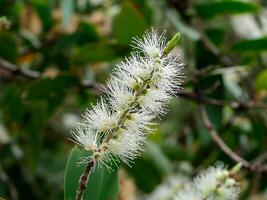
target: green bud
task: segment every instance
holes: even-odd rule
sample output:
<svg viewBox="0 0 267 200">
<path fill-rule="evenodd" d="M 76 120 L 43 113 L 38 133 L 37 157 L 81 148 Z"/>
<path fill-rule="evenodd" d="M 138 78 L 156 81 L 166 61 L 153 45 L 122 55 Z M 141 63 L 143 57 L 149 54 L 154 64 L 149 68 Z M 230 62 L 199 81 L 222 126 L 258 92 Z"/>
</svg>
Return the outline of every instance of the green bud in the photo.
<svg viewBox="0 0 267 200">
<path fill-rule="evenodd" d="M 239 163 L 237 164 L 232 168 L 230 172 L 231 174 L 235 174 L 240 171 L 240 170 L 242 167 L 242 163 Z"/>
<path fill-rule="evenodd" d="M 140 89 L 140 85 L 136 83 L 137 84 L 134 84 L 133 88 L 136 92 L 137 91 Z"/>
<path fill-rule="evenodd" d="M 163 54 L 166 55 L 171 51 L 172 51 L 172 50 L 176 45 L 179 41 L 180 39 L 180 33 L 178 33 L 174 35 L 171 40 L 167 42 L 166 46 L 163 51 Z"/>
<path fill-rule="evenodd" d="M 147 88 L 146 90 L 145 88 L 142 92 L 142 95 L 146 95 L 148 92 Z"/>
<path fill-rule="evenodd" d="M 125 117 L 129 120 L 132 120 L 133 118 L 134 117 L 130 114 L 129 114 Z"/>
</svg>

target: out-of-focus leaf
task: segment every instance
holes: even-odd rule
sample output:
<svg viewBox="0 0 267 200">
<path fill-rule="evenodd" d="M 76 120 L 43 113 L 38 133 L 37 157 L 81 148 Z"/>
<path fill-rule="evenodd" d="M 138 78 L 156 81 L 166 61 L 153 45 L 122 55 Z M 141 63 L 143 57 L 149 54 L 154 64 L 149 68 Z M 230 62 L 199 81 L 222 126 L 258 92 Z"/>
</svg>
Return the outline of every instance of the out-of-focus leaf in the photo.
<svg viewBox="0 0 267 200">
<path fill-rule="evenodd" d="M 75 32 L 73 36 L 78 44 L 83 45 L 88 42 L 94 42 L 99 41 L 100 38 L 95 28 L 95 27 L 90 24 L 82 22 L 81 22 L 78 27 L 77 31 Z"/>
<path fill-rule="evenodd" d="M 72 76 L 62 75 L 61 75 L 53 79 L 51 78 L 45 78 L 34 82 L 30 85 L 29 85 L 27 89 L 24 93 L 23 96 L 25 101 L 43 101 L 47 104 L 48 108 L 48 112 L 49 114 L 54 112 L 57 107 L 61 104 L 67 91 L 70 88 L 80 83 L 78 79 Z"/>
<path fill-rule="evenodd" d="M 234 14 L 251 12 L 254 13 L 259 11 L 260 9 L 259 5 L 251 2 L 246 2 L 238 0 L 227 0 L 221 1 L 223 0 L 219 1 L 218 1 L 199 4 L 195 7 L 196 10 L 198 15 L 204 18 L 211 18 L 218 15 L 225 14 Z"/>
<path fill-rule="evenodd" d="M 188 38 L 193 40 L 194 41 L 200 39 L 200 33 L 196 30 L 184 23 L 180 17 L 175 10 L 170 10 L 167 14 L 168 18 L 173 24 L 176 28 L 183 36 L 187 36 Z"/>
<path fill-rule="evenodd" d="M 63 25 L 66 27 L 70 24 L 71 18 L 74 11 L 74 1 L 72 0 L 61 0 L 60 3 L 61 10 L 63 19 Z"/>
<path fill-rule="evenodd" d="M 199 68 L 203 68 L 208 66 L 209 65 L 219 64 L 220 63 L 217 57 L 207 48 L 205 46 L 202 42 L 198 41 L 197 44 L 197 67 Z M 209 39 L 213 44 L 219 48 L 222 48 L 224 39 L 224 31 L 220 29 L 216 29 L 212 28 L 213 29 L 207 29 L 205 32 Z"/>
<path fill-rule="evenodd" d="M 17 46 L 15 38 L 13 34 L 6 32 L 0 32 L 0 57 L 1 57 L 11 62 L 15 62 L 17 58 Z"/>
<path fill-rule="evenodd" d="M 152 161 L 157 168 L 164 174 L 168 174 L 170 173 L 172 168 L 171 165 L 170 161 L 157 144 L 152 142 L 149 142 L 146 149 L 146 155 L 151 158 Z"/>
<path fill-rule="evenodd" d="M 51 8 L 49 3 L 45 0 L 31 0 L 31 3 L 35 8 L 43 24 L 43 30 L 46 31 L 50 29 L 53 23 Z"/>
<path fill-rule="evenodd" d="M 140 12 L 130 1 L 126 1 L 122 6 L 120 13 L 115 17 L 113 27 L 114 35 L 117 41 L 122 44 L 127 44 L 131 41 L 133 37 L 142 35 L 146 27 L 146 23 L 144 17 Z"/>
<path fill-rule="evenodd" d="M 42 147 L 43 141 L 43 129 L 45 126 L 48 118 L 47 117 L 47 110 L 46 106 L 43 102 L 40 102 L 36 103 L 31 103 L 31 105 L 27 105 L 26 108 L 27 108 L 29 113 L 27 121 L 25 128 L 25 135 L 29 135 L 29 141 L 31 141 L 28 146 L 29 151 L 27 155 L 28 155 L 28 163 L 30 167 L 31 170 L 35 170 L 36 167 L 38 162 Z"/>
<path fill-rule="evenodd" d="M 243 51 L 267 51 L 267 37 L 262 38 L 250 40 L 247 40 L 239 42 L 233 45 L 232 49 L 238 51 L 242 52 Z"/>
<path fill-rule="evenodd" d="M 60 92 L 63 92 L 70 88 L 72 86 L 76 86 L 74 85 L 79 84 L 79 80 L 76 77 L 64 75 L 60 75 L 55 78 L 46 78 L 39 80 L 38 80 L 30 85 L 26 93 L 26 96 L 28 100 L 38 100 L 53 96 Z"/>
<path fill-rule="evenodd" d="M 135 182 L 139 189 L 145 192 L 151 192 L 160 182 L 163 178 L 157 167 L 155 167 L 154 163 L 150 162 L 152 161 L 146 158 L 140 157 L 136 159 L 135 160 L 133 165 L 130 169 L 128 166 L 127 170 L 129 174 L 133 177 Z"/>
<path fill-rule="evenodd" d="M 172 169 L 170 161 L 164 153 L 156 143 L 150 142 L 146 145 L 146 149 L 143 156 L 136 159 L 132 167 L 131 168 L 127 168 L 127 171 L 132 175 L 135 180 L 136 183 L 140 189 L 146 192 L 150 192 L 162 179 L 164 177 L 170 173 Z"/>
<path fill-rule="evenodd" d="M 232 97 L 233 95 L 234 99 L 237 99 L 242 100 L 246 95 L 244 94 L 246 94 L 243 90 L 238 83 L 239 80 L 237 74 L 231 73 L 228 74 L 223 74 L 223 80 L 225 88 L 229 93 Z"/>
<path fill-rule="evenodd" d="M 114 171 L 108 172 L 106 168 L 102 167 L 103 168 L 97 168 L 91 172 L 87 186 L 84 193 L 84 199 L 105 200 L 116 200 L 118 195 L 119 187 L 118 170 L 114 168 Z M 71 152 L 69 157 L 65 171 L 64 190 L 64 200 L 71 200 L 75 199 L 77 189 L 78 185 L 79 179 L 85 168 L 86 164 L 77 165 L 77 162 L 79 162 L 83 156 L 88 156 L 88 153 L 79 149 L 76 147 L 74 147 Z"/>
<path fill-rule="evenodd" d="M 102 42 L 100 43 L 91 43 L 75 49 L 73 53 L 73 63 L 77 65 L 81 65 L 85 64 L 89 62 L 90 63 L 105 61 L 110 61 L 115 59 L 121 56 L 124 56 L 128 51 L 128 47 L 118 45 L 110 43 Z"/>
<path fill-rule="evenodd" d="M 27 150 L 27 163 L 30 167 L 31 170 L 35 170 L 40 153 L 42 146 L 43 135 L 42 132 L 46 124 L 48 119 L 47 110 L 47 105 L 43 102 L 31 102 L 33 101 L 24 102 L 21 97 L 19 90 L 14 87 L 8 87 L 3 91 L 3 95 L 0 100 L 0 107 L 3 108 L 2 110 L 4 121 L 9 128 L 11 125 L 13 131 L 10 133 L 24 136 L 27 140 L 35 142 L 29 142 L 25 143 L 25 147 Z"/>
<path fill-rule="evenodd" d="M 267 90 L 267 70 L 263 70 L 265 71 L 261 71 L 258 75 L 256 79 L 256 84 L 255 82 L 256 86 L 255 84 L 257 90 Z"/>
</svg>

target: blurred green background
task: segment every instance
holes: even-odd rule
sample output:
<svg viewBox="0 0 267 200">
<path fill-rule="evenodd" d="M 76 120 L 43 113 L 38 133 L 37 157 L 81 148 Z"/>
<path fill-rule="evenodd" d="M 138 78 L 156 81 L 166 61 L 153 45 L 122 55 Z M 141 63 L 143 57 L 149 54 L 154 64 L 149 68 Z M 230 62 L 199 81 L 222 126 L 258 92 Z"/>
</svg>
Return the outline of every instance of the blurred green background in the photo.
<svg viewBox="0 0 267 200">
<path fill-rule="evenodd" d="M 253 160 L 267 151 L 267 32 L 267 0 L 261 0 L 126 0 L 24 0 L 0 0 L 0 16 L 7 16 L 0 19 L 0 197 L 7 199 L 63 199 L 64 170 L 70 150 L 74 145 L 68 138 L 82 112 L 102 94 L 99 88 L 107 79 L 114 66 L 127 56 L 131 50 L 129 44 L 133 36 L 141 36 L 145 30 L 154 27 L 160 31 L 166 30 L 166 37 L 169 38 L 177 32 L 181 32 L 182 38 L 175 51 L 185 65 L 184 91 L 170 103 L 168 115 L 162 119 L 154 134 L 150 136 L 146 150 L 141 157 L 137 159 L 131 168 L 123 166 L 120 173 L 121 187 L 120 200 L 135 200 L 139 196 L 150 192 L 167 177 L 174 173 L 183 172 L 192 175 L 199 169 L 213 164 L 219 160 L 232 167 L 235 163 L 214 144 L 204 126 L 199 111 L 199 105 L 204 104 L 214 126 L 227 145 L 245 159 Z M 254 173 L 244 170 L 238 178 L 242 187 L 242 199 L 266 199 L 267 182 L 266 175 Z"/>
</svg>

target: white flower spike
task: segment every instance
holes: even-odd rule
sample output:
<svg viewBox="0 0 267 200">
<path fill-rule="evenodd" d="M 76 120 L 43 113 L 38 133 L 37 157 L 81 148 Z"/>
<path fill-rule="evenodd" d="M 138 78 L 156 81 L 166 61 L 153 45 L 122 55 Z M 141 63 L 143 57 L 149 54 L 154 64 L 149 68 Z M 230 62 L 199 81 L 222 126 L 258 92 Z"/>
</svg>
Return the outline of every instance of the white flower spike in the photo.
<svg viewBox="0 0 267 200">
<path fill-rule="evenodd" d="M 82 123 L 77 126 L 77 130 L 72 133 L 74 142 L 87 150 L 91 152 L 90 156 L 84 159 L 85 162 L 93 161 L 96 166 L 100 167 L 104 166 L 110 169 L 112 164 L 116 164 L 115 160 L 120 160 L 126 164 L 130 165 L 137 156 L 139 156 L 148 133 L 152 131 L 151 125 L 154 118 L 166 113 L 165 106 L 175 93 L 180 88 L 182 76 L 182 69 L 183 65 L 178 63 L 177 57 L 169 53 L 177 42 L 177 36 L 168 43 L 168 53 L 165 52 L 166 46 L 165 32 L 158 34 L 156 30 L 152 29 L 141 38 L 136 38 L 132 41 L 138 51 L 133 54 L 123 62 L 117 65 L 104 91 L 106 94 L 91 110 L 87 110 L 83 115 Z"/>
<path fill-rule="evenodd" d="M 181 175 L 172 175 L 171 178 L 168 178 L 167 181 L 158 186 L 154 192 L 145 199 L 150 200 L 237 200 L 239 196 L 240 191 L 239 184 L 233 177 L 237 172 L 234 168 L 239 168 L 238 165 L 229 171 L 222 164 L 214 167 L 210 167 L 202 172 L 198 175 L 192 181 L 188 178 Z"/>
<path fill-rule="evenodd" d="M 176 196 L 175 200 L 193 199 L 200 200 L 237 200 L 239 196 L 240 190 L 239 184 L 235 179 L 230 176 L 234 175 L 222 165 L 218 165 L 214 167 L 210 167 L 202 172 L 194 179 L 192 183 L 187 184 L 187 187 L 179 192 Z"/>
</svg>

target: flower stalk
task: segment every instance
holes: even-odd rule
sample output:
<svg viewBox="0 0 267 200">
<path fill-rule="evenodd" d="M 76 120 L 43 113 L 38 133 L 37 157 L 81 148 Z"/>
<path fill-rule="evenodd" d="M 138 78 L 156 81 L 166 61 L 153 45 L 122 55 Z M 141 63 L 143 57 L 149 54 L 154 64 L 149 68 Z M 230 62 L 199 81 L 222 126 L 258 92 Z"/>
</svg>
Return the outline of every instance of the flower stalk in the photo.
<svg viewBox="0 0 267 200">
<path fill-rule="evenodd" d="M 77 191 L 76 196 L 76 200 L 82 200 L 84 189 L 85 191 L 88 182 L 89 176 L 91 172 L 91 170 L 93 167 L 94 163 L 91 161 L 90 160 L 87 164 L 85 169 L 83 173 L 80 178 Z"/>
</svg>

